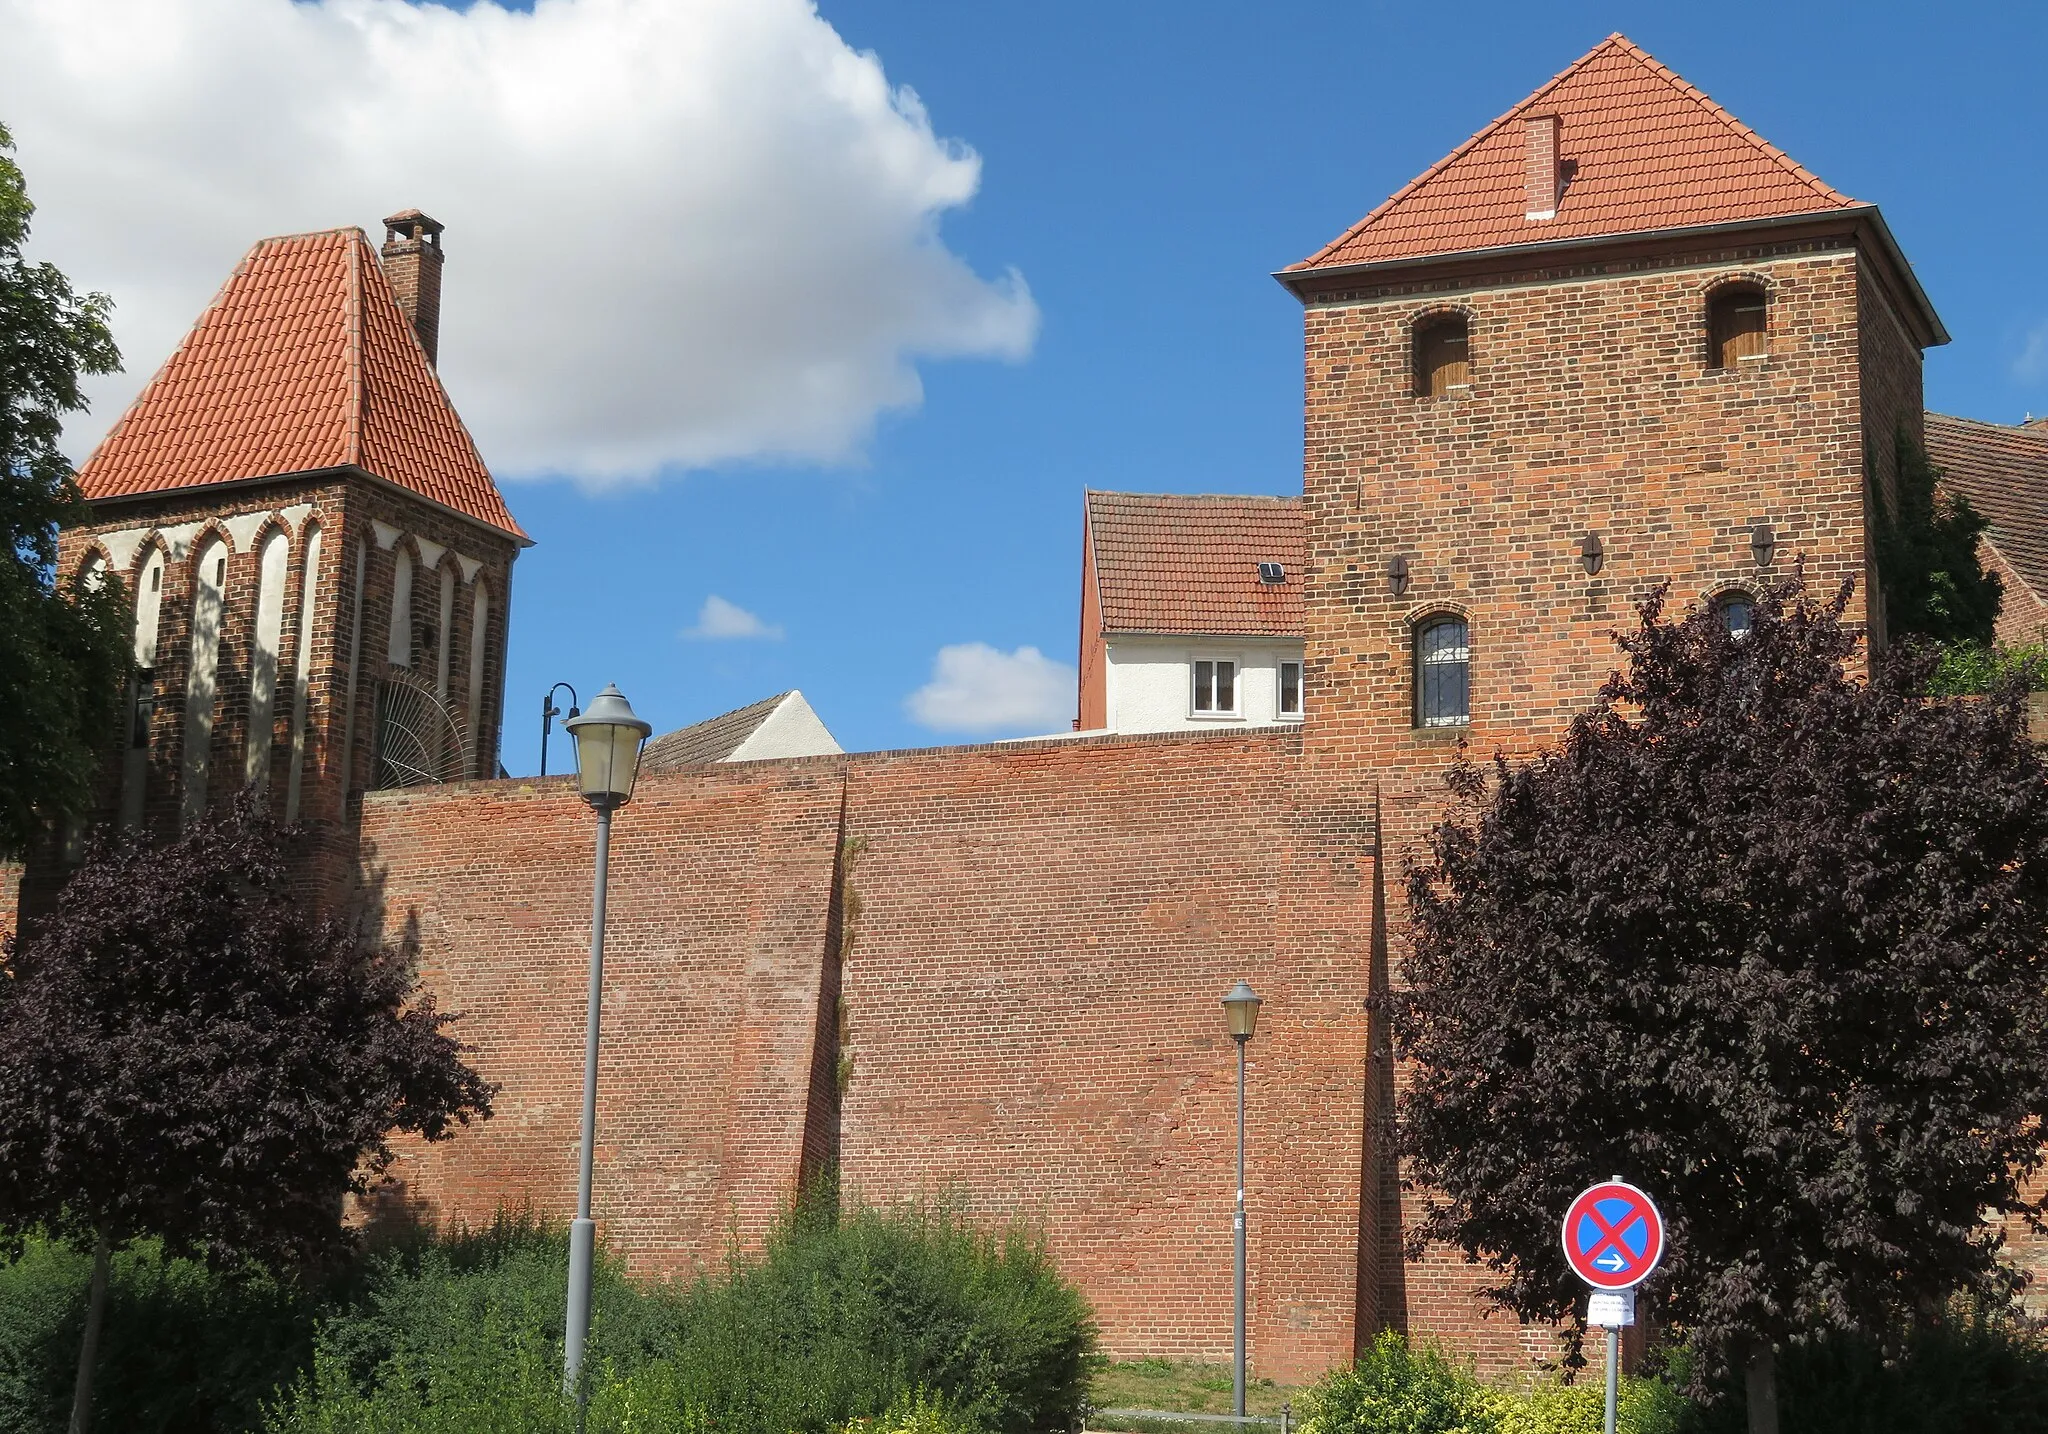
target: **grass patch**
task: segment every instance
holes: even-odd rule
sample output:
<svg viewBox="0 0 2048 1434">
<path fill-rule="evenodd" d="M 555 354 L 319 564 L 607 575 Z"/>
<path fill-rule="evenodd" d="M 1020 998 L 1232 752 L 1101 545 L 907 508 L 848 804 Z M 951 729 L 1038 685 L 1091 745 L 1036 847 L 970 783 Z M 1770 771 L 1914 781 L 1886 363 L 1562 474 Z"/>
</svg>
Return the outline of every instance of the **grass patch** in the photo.
<svg viewBox="0 0 2048 1434">
<path fill-rule="evenodd" d="M 1094 1410 L 1139 1409 L 1228 1415 L 1233 1410 L 1233 1379 L 1230 1365 L 1143 1358 L 1123 1361 L 1098 1360 L 1089 1383 L 1089 1401 Z M 1299 1394 L 1299 1387 L 1253 1376 L 1247 1382 L 1247 1413 L 1277 1417 L 1282 1404 Z M 1124 1430 L 1136 1434 L 1192 1434 L 1205 1426 L 1188 1422 L 1118 1419 L 1092 1413 L 1090 1428 Z"/>
</svg>

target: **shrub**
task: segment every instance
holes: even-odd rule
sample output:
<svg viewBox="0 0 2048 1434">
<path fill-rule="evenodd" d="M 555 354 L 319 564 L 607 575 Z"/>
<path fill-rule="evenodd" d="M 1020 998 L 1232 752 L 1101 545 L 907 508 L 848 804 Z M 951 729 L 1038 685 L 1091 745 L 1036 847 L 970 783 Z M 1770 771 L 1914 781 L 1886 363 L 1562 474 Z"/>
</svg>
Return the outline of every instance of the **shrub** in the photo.
<svg viewBox="0 0 2048 1434">
<path fill-rule="evenodd" d="M 1807 1434 L 1943 1434 L 1957 1430 L 1995 1430 L 2002 1434 L 2048 1434 L 2048 1338 L 2041 1326 L 1959 1304 L 1940 1317 L 1918 1324 L 1889 1355 L 1877 1341 L 1843 1335 L 1825 1336 L 1783 1349 L 1778 1358 L 1781 1417 L 1785 1428 Z M 1731 1384 L 1720 1399 L 1698 1410 L 1684 1427 L 1688 1434 L 1738 1434 L 1746 1425 L 1740 1390 Z"/>
<path fill-rule="evenodd" d="M 1095 1328 L 1085 1302 L 1058 1274 L 1040 1242 L 1017 1227 L 997 1235 L 977 1231 L 944 1206 L 838 1212 L 825 1200 L 804 1205 L 771 1239 L 762 1262 L 735 1266 L 725 1283 L 704 1282 L 684 1296 L 677 1310 L 676 1361 L 694 1396 L 725 1429 L 818 1430 L 886 1412 L 906 1390 L 927 1389 L 943 1396 L 963 1419 L 999 1434 L 1022 1434 L 1069 1427 L 1080 1411 Z"/>
<path fill-rule="evenodd" d="M 154 1241 L 141 1241 L 117 1253 L 111 1262 L 108 1304 L 94 1399 L 99 1427 L 148 1434 L 166 1431 L 251 1428 L 260 1420 L 260 1404 L 304 1364 L 311 1352 L 320 1292 L 252 1270 L 229 1277 L 190 1260 L 166 1258 Z M 31 1237 L 16 1260 L 0 1265 L 0 1432 L 63 1430 L 70 1410 L 91 1258 L 66 1246 Z"/>
<path fill-rule="evenodd" d="M 1524 1390 L 1484 1385 L 1468 1367 L 1455 1363 L 1434 1347 L 1410 1345 L 1399 1333 L 1382 1331 L 1367 1354 L 1350 1369 L 1331 1371 L 1302 1395 L 1302 1434 L 1601 1434 L 1604 1420 L 1604 1381 L 1593 1377 L 1571 1386 L 1550 1381 Z M 1662 1381 L 1626 1378 L 1619 1391 L 1616 1426 L 1620 1434 L 1679 1434 L 1688 1407 L 1680 1395 Z"/>
<path fill-rule="evenodd" d="M 2012 647 L 1987 646 L 1976 642 L 1962 641 L 1941 645 L 1939 661 L 1927 688 L 1931 696 L 1958 696 L 1990 693 L 2012 677 L 2022 678 L 2029 690 L 2048 688 L 2048 644 L 2038 643 Z"/>
<path fill-rule="evenodd" d="M 1067 1427 L 1078 1412 L 1094 1332 L 1086 1304 L 1054 1271 L 1040 1243 L 1017 1229 L 996 1236 L 978 1232 L 941 1207 L 837 1215 L 826 1201 L 808 1202 L 776 1232 L 760 1260 L 733 1259 L 724 1275 L 684 1289 L 637 1290 L 601 1260 L 590 1355 L 589 1430 L 612 1431 L 718 1429 L 723 1434 L 836 1434 L 852 1426 L 869 1434 L 1018 1434 Z M 322 1324 L 315 1363 L 272 1412 L 270 1434 L 462 1434 L 573 1428 L 559 1390 L 566 1244 L 560 1232 L 504 1220 L 488 1231 L 377 1256 L 365 1289 Z"/>
<path fill-rule="evenodd" d="M 1328 1372 L 1301 1395 L 1302 1434 L 1493 1434 L 1498 1427 L 1497 1399 L 1468 1368 L 1452 1363 L 1441 1351 L 1429 1346 L 1414 1346 L 1394 1331 L 1381 1331 L 1368 1351 L 1352 1367 Z"/>
</svg>

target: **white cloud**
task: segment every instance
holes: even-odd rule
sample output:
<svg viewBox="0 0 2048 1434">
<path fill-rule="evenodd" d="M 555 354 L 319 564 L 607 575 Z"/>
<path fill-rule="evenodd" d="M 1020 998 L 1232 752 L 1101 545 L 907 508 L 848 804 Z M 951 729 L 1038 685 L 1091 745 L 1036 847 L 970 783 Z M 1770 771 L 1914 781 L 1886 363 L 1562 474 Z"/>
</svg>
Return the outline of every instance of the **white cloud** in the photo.
<svg viewBox="0 0 2048 1434">
<path fill-rule="evenodd" d="M 1047 732 L 1068 727 L 1075 708 L 1077 675 L 1073 667 L 1049 659 L 1031 645 L 1007 654 L 983 642 L 943 646 L 935 657 L 932 680 L 909 696 L 905 706 L 914 720 L 933 730 L 967 732 L 1024 731 Z"/>
<path fill-rule="evenodd" d="M 768 624 L 755 614 L 715 594 L 707 597 L 700 610 L 696 624 L 681 633 L 684 638 L 706 640 L 758 639 L 779 640 L 785 636 L 782 626 Z"/>
<path fill-rule="evenodd" d="M 2048 321 L 2034 328 L 2026 335 L 2021 352 L 2012 365 L 2012 370 L 2015 377 L 2022 380 L 2048 378 Z"/>
<path fill-rule="evenodd" d="M 938 222 L 977 191 L 981 164 L 971 149 L 936 136 L 915 94 L 889 85 L 878 57 L 853 51 L 805 0 L 539 0 L 529 15 L 482 0 L 467 10 L 374 0 L 0 0 L 0 106 L 38 206 L 34 247 L 84 287 L 111 292 L 129 375 L 95 387 L 95 414 L 66 440 L 80 457 L 173 346 L 251 242 L 271 234 L 361 224 L 381 241 L 380 217 L 416 205 L 447 224 L 441 372 L 493 469 L 509 474 L 564 473 L 590 484 L 635 480 L 659 468 L 747 459 L 837 461 L 857 456 L 879 412 L 920 402 L 917 358 L 1025 356 L 1038 316 L 1021 276 L 979 277 L 940 240 Z"/>
</svg>

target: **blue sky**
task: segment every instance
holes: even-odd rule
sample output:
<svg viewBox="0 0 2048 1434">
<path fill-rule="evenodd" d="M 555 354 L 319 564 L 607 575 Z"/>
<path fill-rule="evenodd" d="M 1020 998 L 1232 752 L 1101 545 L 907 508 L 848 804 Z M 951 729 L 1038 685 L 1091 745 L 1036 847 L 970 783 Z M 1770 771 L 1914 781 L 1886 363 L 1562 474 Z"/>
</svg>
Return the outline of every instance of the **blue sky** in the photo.
<svg viewBox="0 0 2048 1434">
<path fill-rule="evenodd" d="M 883 421 L 863 464 L 822 469 L 738 467 L 696 473 L 658 489 L 593 498 L 559 485 L 512 488 L 511 501 L 541 543 L 520 561 L 504 759 L 513 771 L 531 770 L 537 745 L 528 712 L 549 680 L 617 681 L 662 728 L 709 715 L 786 686 L 800 686 L 849 749 L 934 742 L 903 710 L 942 645 L 975 641 L 1075 660 L 1082 490 L 1300 491 L 1300 311 L 1268 274 L 1311 250 L 1617 27 L 1846 193 L 1879 202 L 1956 339 L 1927 364 L 1930 405 L 1999 422 L 2048 409 L 2048 25 L 2033 7 L 1626 7 L 1582 5 L 941 5 L 842 0 L 820 10 L 854 47 L 876 51 L 893 81 L 916 88 L 938 132 L 972 145 L 985 161 L 980 193 L 943 227 L 948 243 L 982 271 L 1017 266 L 1042 310 L 1042 331 L 1027 361 L 926 363 L 924 404 Z M 677 642 L 702 596 L 715 592 L 785 629 L 780 642 Z M 659 562 L 615 567 L 601 557 L 625 535 L 654 527 L 681 534 Z"/>
<path fill-rule="evenodd" d="M 1879 204 L 1956 340 L 1927 362 L 1931 406 L 2000 422 L 2048 410 L 2047 7 L 2011 5 L 1386 5 L 1183 3 L 930 4 L 899 0 L 823 0 L 821 18 L 921 99 L 932 133 L 980 156 L 979 187 L 927 205 L 938 227 L 913 258 L 953 255 L 971 271 L 952 316 L 909 346 L 1011 357 L 913 358 L 922 400 L 884 405 L 871 433 L 824 459 L 761 453 L 693 467 L 671 461 L 653 482 L 506 481 L 508 500 L 537 543 L 517 565 L 503 761 L 514 774 L 536 769 L 540 693 L 560 679 L 588 694 L 614 680 L 662 731 L 796 685 L 849 749 L 976 739 L 923 726 L 906 706 L 944 647 L 974 643 L 1075 661 L 1082 490 L 1298 492 L 1300 457 L 1300 310 L 1269 274 L 1316 247 L 1612 31 L 1621 30 L 1838 188 Z M 53 253 L 125 300 L 119 263 L 91 247 L 119 224 L 84 224 L 99 156 L 60 145 L 59 99 L 10 111 Z M 530 211 L 556 252 L 621 265 L 649 246 L 717 234 L 716 197 L 662 225 L 579 228 Z M 861 283 L 813 267 L 826 231 L 737 285 L 744 303 L 851 304 Z M 466 415 L 489 399 L 459 367 L 460 328 L 484 319 L 459 270 L 482 246 L 475 221 L 451 227 L 443 370 Z M 336 221 L 316 185 L 298 215 L 256 206 L 194 264 L 202 296 L 257 234 Z M 713 390 L 727 337 L 708 337 L 691 370 L 670 351 L 640 375 L 679 404 Z M 763 635 L 709 639 L 685 636 L 712 595 L 758 617 Z M 769 68 L 727 79 L 763 96 L 818 79 Z M 163 339 L 130 340 L 131 390 L 160 359 Z M 666 161 L 624 179 L 656 187 L 704 166 Z M 472 418 L 495 469 L 513 469 L 489 440 L 508 420 Z M 182 288 L 161 304 L 181 329 L 197 308 Z M 592 341 L 630 341 L 634 318 L 613 316 Z M 263 6 L 274 0 L 175 0 L 189 10 Z M 559 84 L 605 83 L 601 57 Z M 776 161 L 751 181 L 772 190 L 788 162 Z M 373 173 L 377 196 L 415 182 Z M 388 207 L 438 202 L 406 191 Z"/>
</svg>

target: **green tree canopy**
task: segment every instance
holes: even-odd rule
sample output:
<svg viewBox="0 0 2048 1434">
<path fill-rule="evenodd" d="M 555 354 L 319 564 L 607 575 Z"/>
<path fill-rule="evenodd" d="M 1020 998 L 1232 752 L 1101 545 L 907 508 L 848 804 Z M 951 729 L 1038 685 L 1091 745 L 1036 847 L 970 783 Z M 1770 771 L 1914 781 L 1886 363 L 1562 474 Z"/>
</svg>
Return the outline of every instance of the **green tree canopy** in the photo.
<svg viewBox="0 0 2048 1434">
<path fill-rule="evenodd" d="M 1645 1296 L 1700 1347 L 1703 1382 L 1731 1360 L 1751 1368 L 1752 1408 L 1771 1391 L 1772 1350 L 1818 1329 L 1886 1332 L 1956 1290 L 2002 1299 L 2015 1284 L 1987 1212 L 2040 1216 L 2025 1182 L 2041 1168 L 2048 1107 L 2048 771 L 2026 732 L 2023 682 L 1976 701 L 1925 701 L 1934 653 L 1909 648 L 1866 680 L 1853 669 L 1859 639 L 1841 623 L 1848 593 L 1823 606 L 1785 585 L 1766 595 L 1747 636 L 1733 636 L 1711 612 L 1669 622 L 1656 596 L 1620 643 L 1628 661 L 1556 750 L 1525 763 L 1459 768 L 1453 786 L 1468 808 L 1434 830 L 1429 859 L 1409 873 L 1413 936 L 1393 1008 L 1398 1051 L 1416 1067 L 1399 1112 L 1401 1145 L 1428 1196 L 1417 1239 L 1456 1245 L 1493 1271 L 1492 1298 L 1527 1318 L 1582 1316 L 1584 1290 L 1563 1263 L 1558 1221 L 1577 1190 L 1619 1172 L 1661 1202 L 1671 1251 Z"/>
<path fill-rule="evenodd" d="M 117 582 L 92 591 L 55 573 L 57 526 L 86 515 L 71 467 L 57 447 L 64 415 L 85 409 L 80 375 L 118 372 L 119 357 L 106 321 L 112 303 L 104 294 L 77 295 L 55 265 L 25 261 L 21 253 L 33 211 L 6 127 L 0 125 L 0 672 L 6 675 L 5 701 L 0 703 L 0 855 L 20 855 L 49 820 L 84 812 L 116 712 L 128 659 L 129 616 Z"/>
<path fill-rule="evenodd" d="M 1983 567 L 1978 551 L 1979 537 L 1990 524 L 1963 496 L 1940 489 L 1941 470 L 1932 464 L 1922 444 L 1902 430 L 1896 441 L 1897 461 L 1893 498 L 1875 493 L 1874 554 L 1883 598 L 1887 634 L 1895 639 L 1918 636 L 1943 644 L 1964 642 L 1988 646 L 1993 640 L 2002 598 L 2002 579 Z"/>
</svg>

